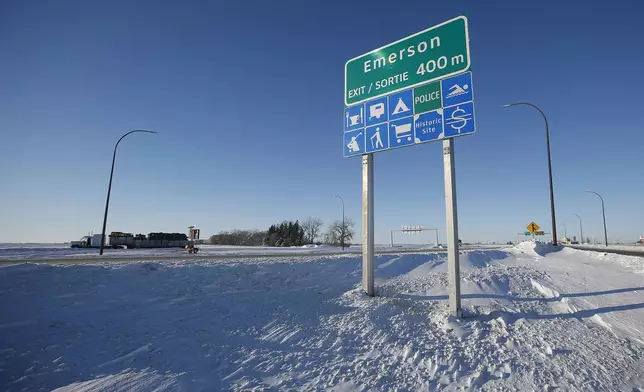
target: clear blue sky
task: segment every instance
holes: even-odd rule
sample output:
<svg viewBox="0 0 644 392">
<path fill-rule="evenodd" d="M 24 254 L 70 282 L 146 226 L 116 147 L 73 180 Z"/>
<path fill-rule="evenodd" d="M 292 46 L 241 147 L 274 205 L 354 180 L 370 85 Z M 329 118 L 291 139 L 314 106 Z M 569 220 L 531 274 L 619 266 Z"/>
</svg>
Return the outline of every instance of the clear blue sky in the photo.
<svg viewBox="0 0 644 392">
<path fill-rule="evenodd" d="M 199 226 L 204 236 L 230 228 L 264 228 L 276 221 L 317 216 L 328 222 L 341 217 L 341 205 L 335 194 L 344 196 L 347 216 L 355 220 L 358 237 L 361 229 L 361 160 L 342 158 L 343 68 L 346 60 L 461 14 L 469 18 L 478 133 L 455 140 L 460 236 L 465 241 L 511 241 L 532 219 L 550 231 L 544 128 L 540 114 L 526 107 L 503 109 L 502 104 L 526 99 L 542 107 L 550 120 L 556 206 L 561 229 L 577 235 L 577 212 L 584 220 L 584 234 L 601 237 L 600 200 L 582 191 L 592 189 L 605 196 L 609 240 L 635 241 L 644 231 L 644 128 L 641 18 L 644 4 L 639 0 L 584 3 L 573 2 L 459 1 L 115 1 L 3 1 L 0 10 L 0 242 L 70 241 L 91 231 L 100 232 L 113 144 L 125 132 L 132 129 L 158 130 L 158 135 L 133 134 L 119 146 L 107 231 L 149 232 L 154 231 L 186 232 L 190 223 Z M 375 154 L 376 243 L 389 243 L 389 229 L 407 225 L 438 227 L 445 242 L 444 188 L 440 142 Z"/>
</svg>

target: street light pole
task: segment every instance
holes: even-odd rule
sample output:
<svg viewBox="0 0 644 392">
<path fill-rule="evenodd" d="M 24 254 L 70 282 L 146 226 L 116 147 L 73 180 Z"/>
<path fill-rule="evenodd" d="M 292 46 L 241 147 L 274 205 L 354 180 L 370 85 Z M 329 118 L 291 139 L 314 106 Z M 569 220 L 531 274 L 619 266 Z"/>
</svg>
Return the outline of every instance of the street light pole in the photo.
<svg viewBox="0 0 644 392">
<path fill-rule="evenodd" d="M 583 244 L 583 232 L 582 221 L 580 215 L 576 214 L 572 214 L 576 216 L 577 216 L 579 220 L 580 230 L 580 244 Z"/>
<path fill-rule="evenodd" d="M 591 193 L 592 193 L 596 195 L 600 198 L 602 207 L 603 224 L 604 230 L 605 242 L 605 246 L 608 246 L 607 236 L 606 223 L 605 216 L 604 201 L 602 197 L 599 193 L 592 191 L 586 191 L 584 192 Z"/>
<path fill-rule="evenodd" d="M 342 202 L 342 220 L 341 239 L 341 245 L 343 252 L 344 250 L 345 226 L 345 210 L 344 201 L 342 197 L 337 195 L 333 197 L 339 198 Z"/>
<path fill-rule="evenodd" d="M 103 253 L 105 242 L 105 238 L 106 224 L 108 212 L 111 190 L 115 160 L 117 148 L 120 142 L 127 136 L 133 133 L 152 133 L 156 134 L 158 132 L 146 130 L 133 130 L 123 135 L 117 142 L 114 148 L 109 182 L 103 223 L 102 230 L 101 243 L 100 248 L 99 255 L 103 255 Z"/>
<path fill-rule="evenodd" d="M 551 161 L 550 143 L 549 136 L 549 130 L 547 118 L 543 111 L 540 108 L 533 104 L 525 102 L 516 102 L 518 103 L 507 104 L 503 106 L 505 108 L 513 106 L 518 106 L 523 105 L 532 107 L 538 111 L 539 111 L 543 118 L 545 123 L 546 138 L 547 154 L 548 164 L 549 180 L 550 198 L 552 233 L 553 240 L 552 241 L 553 245 L 557 245 L 556 221 L 555 212 L 554 196 L 553 183 Z"/>
</svg>

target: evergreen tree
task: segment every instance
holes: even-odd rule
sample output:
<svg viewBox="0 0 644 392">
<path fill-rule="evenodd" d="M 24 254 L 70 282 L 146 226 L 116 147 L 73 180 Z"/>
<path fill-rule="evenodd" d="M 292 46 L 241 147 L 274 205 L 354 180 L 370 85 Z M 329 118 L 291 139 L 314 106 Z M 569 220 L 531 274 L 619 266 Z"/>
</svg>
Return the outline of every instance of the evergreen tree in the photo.
<svg viewBox="0 0 644 392">
<path fill-rule="evenodd" d="M 299 221 L 295 220 L 297 221 L 294 223 L 291 235 L 292 239 L 292 244 L 295 246 L 299 246 Z"/>
<path fill-rule="evenodd" d="M 292 245 L 293 235 L 294 225 L 292 221 L 289 221 L 288 224 L 287 228 L 287 232 L 285 234 L 285 241 L 289 244 L 285 246 L 290 246 Z"/>
<path fill-rule="evenodd" d="M 280 246 L 284 247 L 293 246 L 302 246 L 306 240 L 306 231 L 304 227 L 300 225 L 299 220 L 294 221 L 284 221 L 278 224 L 271 225 L 264 235 L 264 245 L 269 246 Z"/>
</svg>

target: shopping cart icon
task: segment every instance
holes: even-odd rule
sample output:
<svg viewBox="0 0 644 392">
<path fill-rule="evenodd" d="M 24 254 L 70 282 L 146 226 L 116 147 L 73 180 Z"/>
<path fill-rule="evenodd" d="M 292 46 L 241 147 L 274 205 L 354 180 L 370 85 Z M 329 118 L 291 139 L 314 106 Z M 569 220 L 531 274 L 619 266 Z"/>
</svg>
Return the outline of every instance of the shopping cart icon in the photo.
<svg viewBox="0 0 644 392">
<path fill-rule="evenodd" d="M 412 137 L 411 132 L 411 123 L 407 123 L 405 124 L 398 124 L 400 125 L 391 124 L 391 127 L 393 127 L 395 131 L 395 135 L 397 140 L 397 143 L 401 143 L 401 140 L 406 138 L 408 140 L 406 141 L 411 141 Z"/>
</svg>

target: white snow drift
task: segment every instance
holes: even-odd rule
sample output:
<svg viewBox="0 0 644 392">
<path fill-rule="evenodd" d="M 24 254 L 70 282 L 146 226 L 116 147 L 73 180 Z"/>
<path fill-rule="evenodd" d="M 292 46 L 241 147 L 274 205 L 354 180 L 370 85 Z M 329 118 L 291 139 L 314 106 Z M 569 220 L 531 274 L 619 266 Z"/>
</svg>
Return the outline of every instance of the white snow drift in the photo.
<svg viewBox="0 0 644 392">
<path fill-rule="evenodd" d="M 510 249 L 470 251 L 461 254 L 464 318 L 458 321 L 448 317 L 445 254 L 386 255 L 377 258 L 378 297 L 368 298 L 359 291 L 360 261 L 358 256 L 311 255 L 303 258 L 254 259 L 227 261 L 186 261 L 73 265 L 45 265 L 25 264 L 0 268 L 0 390 L 116 391 L 301 390 L 545 390 L 636 390 L 644 388 L 644 281 L 644 259 L 564 249 L 557 252 L 547 246 L 526 243 Z"/>
</svg>

